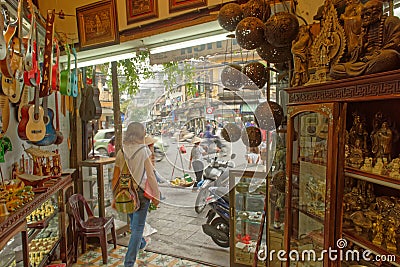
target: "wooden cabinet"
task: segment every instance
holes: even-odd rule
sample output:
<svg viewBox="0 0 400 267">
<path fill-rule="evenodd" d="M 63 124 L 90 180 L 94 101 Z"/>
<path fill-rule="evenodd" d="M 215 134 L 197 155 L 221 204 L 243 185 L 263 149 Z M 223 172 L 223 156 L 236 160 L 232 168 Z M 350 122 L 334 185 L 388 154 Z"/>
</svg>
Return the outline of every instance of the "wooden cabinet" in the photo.
<svg viewBox="0 0 400 267">
<path fill-rule="evenodd" d="M 398 170 L 400 159 L 400 118 L 397 113 L 400 103 L 400 70 L 306 86 L 286 89 L 289 95 L 287 141 L 287 186 L 285 222 L 285 251 L 297 251 L 293 257 L 288 257 L 287 266 L 318 266 L 368 264 L 368 260 L 364 259 L 361 252 L 370 251 L 369 260 L 375 260 L 383 255 L 384 265 L 400 264 L 400 192 L 400 175 Z M 301 252 L 313 250 L 317 259 L 309 261 Z M 322 257 L 322 251 L 336 250 L 330 257 L 327 253 Z M 360 257 L 350 257 L 357 250 Z M 338 259 L 341 254 L 348 258 Z M 398 257 L 387 257 L 392 254 Z"/>
<path fill-rule="evenodd" d="M 69 194 L 73 192 L 73 185 L 71 175 L 64 175 L 55 180 L 53 185 L 50 186 L 46 192 L 36 195 L 32 201 L 16 211 L 5 217 L 0 217 L 0 266 L 45 266 L 55 253 L 64 262 L 71 264 L 69 258 L 73 250 L 72 233 L 68 218 L 66 207 L 66 199 Z M 41 208 L 46 202 L 48 207 L 52 206 L 53 212 L 46 218 L 31 216 Z M 34 246 L 41 250 L 45 249 L 43 245 L 49 246 L 48 253 L 36 253 L 32 254 Z M 35 259 L 37 262 L 30 262 L 30 259 Z M 35 218 L 35 220 L 29 220 Z"/>
</svg>

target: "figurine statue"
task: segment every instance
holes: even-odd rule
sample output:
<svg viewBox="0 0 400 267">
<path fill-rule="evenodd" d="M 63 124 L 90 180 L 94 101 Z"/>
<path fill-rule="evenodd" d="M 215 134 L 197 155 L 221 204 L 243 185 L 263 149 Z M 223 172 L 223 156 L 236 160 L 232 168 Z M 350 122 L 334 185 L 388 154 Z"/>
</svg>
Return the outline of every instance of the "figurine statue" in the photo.
<svg viewBox="0 0 400 267">
<path fill-rule="evenodd" d="M 389 122 L 384 121 L 381 126 L 379 130 L 372 134 L 372 152 L 375 156 L 377 158 L 381 157 L 385 157 L 391 160 L 392 142 L 393 137 L 393 133 L 391 129 L 389 128 L 388 123 Z"/>
<path fill-rule="evenodd" d="M 311 32 L 310 31 L 310 26 L 306 25 L 302 25 L 299 30 L 299 32 L 296 39 L 292 41 L 292 46 L 291 51 L 293 55 L 294 67 L 293 77 L 291 81 L 291 86 L 300 86 L 308 82 L 310 76 L 308 70 L 309 66 L 310 54 L 310 48 L 312 44 Z"/>
<path fill-rule="evenodd" d="M 362 23 L 361 16 L 362 6 L 360 0 L 346 0 L 346 6 L 345 10 L 343 14 L 341 14 L 340 18 L 343 22 L 343 26 L 346 37 L 347 45 L 347 55 L 351 55 L 354 49 L 358 46 L 359 42 L 359 37 L 361 33 L 361 27 Z"/>
<path fill-rule="evenodd" d="M 361 116 L 354 112 L 353 117 L 353 124 L 349 132 L 349 137 L 348 141 L 350 146 L 355 146 L 356 140 L 360 140 L 360 143 L 363 154 L 367 154 L 367 139 L 368 133 L 367 133 L 365 124 L 361 120 Z"/>
<path fill-rule="evenodd" d="M 381 175 L 383 170 L 384 162 L 383 164 L 383 160 L 382 158 L 378 158 L 377 157 L 376 162 L 372 170 L 372 173 L 379 175 Z"/>
<path fill-rule="evenodd" d="M 355 187 L 353 187 L 351 191 L 351 192 L 345 194 L 343 198 L 344 204 L 344 211 L 359 211 L 362 209 L 362 205 L 364 202 L 360 194 L 359 188 Z"/>
<path fill-rule="evenodd" d="M 359 169 L 366 172 L 372 172 L 372 158 L 368 157 L 366 157 L 364 161 L 364 165 Z"/>
<path fill-rule="evenodd" d="M 369 205 L 375 201 L 374 187 L 372 183 L 368 183 L 367 185 L 366 194 L 366 200 L 365 198 L 366 204 L 368 204 Z"/>
<path fill-rule="evenodd" d="M 389 177 L 396 179 L 400 179 L 400 165 L 398 163 L 394 163 L 392 166 L 392 168 L 389 174 Z"/>
<path fill-rule="evenodd" d="M 357 169 L 360 168 L 363 162 L 363 155 L 364 155 L 363 151 L 361 147 L 361 142 L 358 138 L 357 140 L 356 138 L 354 146 L 353 145 L 350 149 L 350 154 L 348 158 L 348 164 L 350 167 L 357 168 Z"/>
<path fill-rule="evenodd" d="M 394 220 L 391 217 L 389 220 L 389 226 L 387 227 L 386 236 L 386 246 L 387 250 L 395 252 L 397 251 L 397 249 L 396 242 L 397 244 L 396 238 L 397 234 L 396 233 L 396 229 Z"/>
<path fill-rule="evenodd" d="M 378 214 L 376 222 L 373 223 L 373 234 L 375 235 L 372 242 L 374 242 L 372 243 L 379 246 L 382 244 L 383 236 L 383 231 L 382 216 Z"/>
<path fill-rule="evenodd" d="M 383 1 L 375 0 L 369 0 L 364 6 L 361 13 L 362 25 L 362 31 L 360 36 L 361 44 L 353 50 L 352 57 L 348 62 L 334 64 L 330 71 L 330 77 L 337 79 L 346 78 L 392 70 L 400 68 L 400 19 L 395 16 L 389 16 L 383 15 Z"/>
</svg>

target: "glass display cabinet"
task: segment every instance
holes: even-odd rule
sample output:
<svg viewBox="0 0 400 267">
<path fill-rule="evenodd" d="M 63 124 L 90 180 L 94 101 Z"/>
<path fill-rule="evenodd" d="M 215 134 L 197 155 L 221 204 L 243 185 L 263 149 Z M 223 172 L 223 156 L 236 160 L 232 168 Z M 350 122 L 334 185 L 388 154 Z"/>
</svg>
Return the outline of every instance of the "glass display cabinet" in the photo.
<svg viewBox="0 0 400 267">
<path fill-rule="evenodd" d="M 328 257 L 318 260 L 310 260 L 302 257 L 304 251 L 314 250 L 316 259 L 320 257 L 322 250 L 334 247 L 335 209 L 329 209 L 336 206 L 336 180 L 338 147 L 337 140 L 333 139 L 339 116 L 337 104 L 314 104 L 305 106 L 292 106 L 288 108 L 287 151 L 287 173 L 288 181 L 286 201 L 285 238 L 285 252 L 296 251 L 295 255 L 287 256 L 287 266 L 321 266 L 330 264 Z"/>
<path fill-rule="evenodd" d="M 267 175 L 264 165 L 251 165 L 249 166 L 238 166 L 237 169 L 230 170 L 229 174 L 230 178 L 230 202 L 231 203 L 230 210 L 230 266 L 252 266 L 261 224 L 267 185 Z M 266 247 L 267 241 L 267 224 L 265 223 L 260 248 Z M 260 260 L 257 266 L 265 266 L 265 264 Z"/>
</svg>

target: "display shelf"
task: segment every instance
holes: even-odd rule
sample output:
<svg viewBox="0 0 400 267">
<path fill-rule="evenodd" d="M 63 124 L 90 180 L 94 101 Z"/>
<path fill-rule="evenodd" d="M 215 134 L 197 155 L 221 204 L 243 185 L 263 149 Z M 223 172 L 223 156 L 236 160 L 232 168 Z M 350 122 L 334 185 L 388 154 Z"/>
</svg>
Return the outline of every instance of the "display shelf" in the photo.
<svg viewBox="0 0 400 267">
<path fill-rule="evenodd" d="M 357 237 L 350 232 L 345 230 L 343 230 L 343 237 L 348 240 L 361 247 L 369 250 L 373 253 L 377 255 L 394 255 L 393 252 L 389 252 L 367 240 L 360 238 Z M 396 262 L 391 262 L 389 263 L 393 264 L 397 266 L 400 266 L 400 256 L 396 254 L 395 261 Z"/>
<path fill-rule="evenodd" d="M 52 214 L 43 220 L 30 223 L 27 224 L 27 227 L 30 228 L 39 229 L 43 229 L 47 227 L 49 223 L 57 214 L 57 212 L 53 212 Z"/>
<path fill-rule="evenodd" d="M 373 183 L 382 185 L 388 187 L 394 188 L 396 189 L 400 189 L 400 180 L 395 179 L 385 176 L 384 176 L 362 171 L 354 168 L 349 167 L 345 167 L 345 176 L 362 180 Z"/>
<path fill-rule="evenodd" d="M 54 255 L 54 254 L 56 250 L 60 244 L 61 239 L 58 239 L 54 244 L 52 248 L 49 253 L 46 254 L 40 263 L 37 267 L 43 267 L 47 265 L 49 260 L 52 255 Z"/>
<path fill-rule="evenodd" d="M 292 207 L 293 209 L 298 211 L 303 214 L 313 219 L 322 224 L 324 223 L 324 219 L 317 215 L 310 212 L 303 208 L 298 207 L 300 206 L 293 205 Z"/>
</svg>

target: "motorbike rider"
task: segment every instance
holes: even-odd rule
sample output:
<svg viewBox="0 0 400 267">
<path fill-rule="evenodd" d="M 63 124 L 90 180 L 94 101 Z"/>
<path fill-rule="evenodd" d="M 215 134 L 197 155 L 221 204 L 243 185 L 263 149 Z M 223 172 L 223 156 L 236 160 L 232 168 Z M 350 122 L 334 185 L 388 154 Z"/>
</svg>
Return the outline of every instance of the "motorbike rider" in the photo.
<svg viewBox="0 0 400 267">
<path fill-rule="evenodd" d="M 192 166 L 195 173 L 196 178 L 196 182 L 194 183 L 192 191 L 193 189 L 194 193 L 198 188 L 198 184 L 202 179 L 204 167 L 203 160 L 203 155 L 206 155 L 206 151 L 200 145 L 200 144 L 202 140 L 198 137 L 194 137 L 192 141 L 194 145 L 191 151 L 191 153 L 189 163 L 189 170 L 190 170 Z"/>
<path fill-rule="evenodd" d="M 204 138 L 206 138 L 208 144 L 212 144 L 210 143 L 213 142 L 215 143 L 217 147 L 217 151 L 215 152 L 220 152 L 222 148 L 222 143 L 219 137 L 218 136 L 213 134 L 212 131 L 212 127 L 209 123 L 207 126 L 206 124 L 206 130 L 204 134 Z"/>
</svg>

